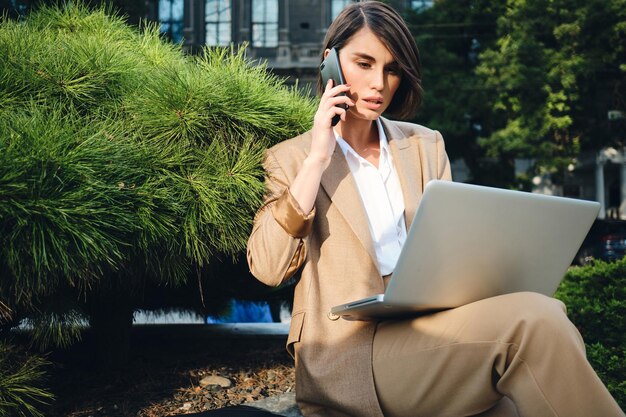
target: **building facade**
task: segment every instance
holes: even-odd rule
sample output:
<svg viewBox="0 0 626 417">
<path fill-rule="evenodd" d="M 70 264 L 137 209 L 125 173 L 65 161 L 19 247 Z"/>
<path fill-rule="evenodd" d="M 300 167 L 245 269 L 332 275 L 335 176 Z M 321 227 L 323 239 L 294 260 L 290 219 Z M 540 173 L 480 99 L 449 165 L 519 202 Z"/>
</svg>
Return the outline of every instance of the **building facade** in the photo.
<svg viewBox="0 0 626 417">
<path fill-rule="evenodd" d="M 343 8 L 355 0 L 154 0 L 149 8 L 148 19 L 161 22 L 162 31 L 175 42 L 182 42 L 185 49 L 193 53 L 205 46 L 247 45 L 246 53 L 249 58 L 263 62 L 276 74 L 286 78 L 286 84 L 293 84 L 297 81 L 299 86 L 315 90 L 316 77 L 320 59 L 322 42 L 327 29 L 331 22 Z M 387 2 L 400 12 L 404 11 L 408 8 L 419 10 L 432 6 L 433 0 L 392 0 Z"/>
</svg>

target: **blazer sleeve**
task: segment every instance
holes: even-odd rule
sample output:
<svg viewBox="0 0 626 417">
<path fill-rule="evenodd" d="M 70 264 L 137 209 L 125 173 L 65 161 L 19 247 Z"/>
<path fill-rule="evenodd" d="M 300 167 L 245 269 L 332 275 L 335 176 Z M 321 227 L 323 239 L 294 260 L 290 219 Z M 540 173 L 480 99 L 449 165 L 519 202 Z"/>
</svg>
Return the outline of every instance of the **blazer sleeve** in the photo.
<svg viewBox="0 0 626 417">
<path fill-rule="evenodd" d="M 306 259 L 306 238 L 310 234 L 315 214 L 315 208 L 308 214 L 303 213 L 296 201 L 289 191 L 290 180 L 271 149 L 267 151 L 264 166 L 266 173 L 266 194 L 263 204 L 256 214 L 252 232 L 248 240 L 247 249 L 247 259 L 250 270 L 257 279 L 270 286 L 278 286 L 296 273 Z"/>
<path fill-rule="evenodd" d="M 438 179 L 446 180 L 451 181 L 452 179 L 450 162 L 446 152 L 443 138 L 440 132 L 436 131 L 437 162 L 437 171 Z"/>
</svg>

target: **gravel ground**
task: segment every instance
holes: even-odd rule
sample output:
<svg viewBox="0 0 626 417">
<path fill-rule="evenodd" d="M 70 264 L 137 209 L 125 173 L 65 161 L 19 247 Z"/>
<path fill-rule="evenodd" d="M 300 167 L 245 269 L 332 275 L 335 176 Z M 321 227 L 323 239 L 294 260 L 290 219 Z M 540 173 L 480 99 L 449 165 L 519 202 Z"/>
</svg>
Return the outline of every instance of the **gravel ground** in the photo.
<svg viewBox="0 0 626 417">
<path fill-rule="evenodd" d="M 58 398 L 45 415 L 51 417 L 131 417 L 149 417 L 181 415 L 249 402 L 293 391 L 295 387 L 293 361 L 284 349 L 285 337 L 269 337 L 258 337 L 211 339 L 189 339 L 147 338 L 133 341 L 133 359 L 129 365 L 116 371 L 98 369 L 91 358 L 88 343 L 74 347 L 71 351 L 53 354 L 49 359 L 54 362 L 49 383 Z M 206 385 L 208 376 L 219 376 L 227 379 L 232 386 Z"/>
</svg>

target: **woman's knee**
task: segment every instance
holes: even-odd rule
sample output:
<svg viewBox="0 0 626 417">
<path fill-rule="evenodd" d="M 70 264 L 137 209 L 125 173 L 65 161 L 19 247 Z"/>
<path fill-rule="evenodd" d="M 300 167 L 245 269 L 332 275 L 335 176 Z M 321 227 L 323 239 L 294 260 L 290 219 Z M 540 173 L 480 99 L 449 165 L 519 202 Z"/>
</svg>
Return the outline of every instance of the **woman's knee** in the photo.
<svg viewBox="0 0 626 417">
<path fill-rule="evenodd" d="M 553 316 L 560 319 L 566 316 L 566 306 L 560 300 L 535 292 L 518 292 L 509 294 L 502 296 L 504 305 L 507 305 L 516 312 L 524 316 L 542 318 L 551 317 Z"/>
<path fill-rule="evenodd" d="M 529 337 L 547 342 L 552 339 L 561 338 L 574 339 L 577 343 L 584 345 L 575 327 L 569 320 L 566 314 L 566 307 L 560 300 L 537 293 L 529 292 L 520 292 L 503 296 L 502 305 L 507 306 L 510 333 L 510 337 L 517 339 L 521 337 Z"/>
<path fill-rule="evenodd" d="M 514 324 L 519 322 L 530 324 L 543 323 L 549 321 L 558 323 L 559 321 L 567 320 L 565 305 L 561 301 L 538 293 L 530 292 L 517 292 L 502 295 L 486 299 L 464 306 L 460 308 L 464 315 L 471 316 L 487 323 L 491 323 L 498 328 L 509 328 Z"/>
</svg>

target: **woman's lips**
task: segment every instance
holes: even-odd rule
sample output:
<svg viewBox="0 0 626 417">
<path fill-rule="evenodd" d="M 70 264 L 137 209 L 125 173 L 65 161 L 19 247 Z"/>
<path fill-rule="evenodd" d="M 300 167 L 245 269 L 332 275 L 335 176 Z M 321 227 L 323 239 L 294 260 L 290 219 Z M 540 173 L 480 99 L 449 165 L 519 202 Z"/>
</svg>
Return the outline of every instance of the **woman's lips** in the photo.
<svg viewBox="0 0 626 417">
<path fill-rule="evenodd" d="M 375 110 L 379 109 L 383 104 L 383 102 L 382 98 L 372 97 L 367 97 L 369 98 L 364 98 L 363 101 L 366 105 L 369 108 Z"/>
</svg>

